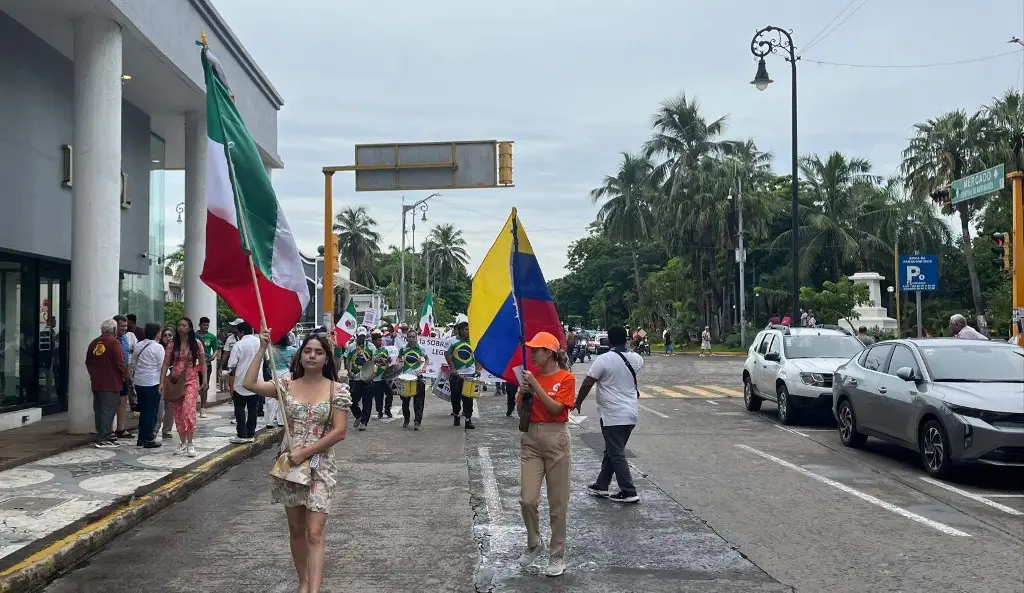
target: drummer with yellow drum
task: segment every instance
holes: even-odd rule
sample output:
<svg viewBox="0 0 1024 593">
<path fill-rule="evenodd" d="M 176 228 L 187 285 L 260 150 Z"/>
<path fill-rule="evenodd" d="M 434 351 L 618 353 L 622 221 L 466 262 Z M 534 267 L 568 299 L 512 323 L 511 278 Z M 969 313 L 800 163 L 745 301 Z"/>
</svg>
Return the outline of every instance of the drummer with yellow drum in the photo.
<svg viewBox="0 0 1024 593">
<path fill-rule="evenodd" d="M 450 372 L 450 380 L 452 413 L 454 417 L 454 426 L 460 426 L 460 412 L 465 418 L 465 428 L 468 430 L 476 428 L 471 420 L 474 409 L 474 398 L 470 395 L 465 395 L 464 390 L 474 394 L 474 377 L 477 373 L 478 369 L 473 350 L 469 342 L 469 333 L 468 322 L 462 321 L 455 325 L 455 334 L 445 354 L 446 361 Z"/>
<path fill-rule="evenodd" d="M 418 342 L 418 330 L 414 328 L 409 328 L 406 333 L 407 345 L 399 351 L 398 357 L 402 374 L 398 377 L 403 383 L 403 389 L 401 395 L 402 411 L 404 419 L 403 428 L 408 428 L 410 420 L 410 400 L 412 403 L 414 416 L 414 430 L 418 430 L 422 422 L 425 398 L 425 384 L 422 376 L 427 367 L 428 357 Z"/>
</svg>

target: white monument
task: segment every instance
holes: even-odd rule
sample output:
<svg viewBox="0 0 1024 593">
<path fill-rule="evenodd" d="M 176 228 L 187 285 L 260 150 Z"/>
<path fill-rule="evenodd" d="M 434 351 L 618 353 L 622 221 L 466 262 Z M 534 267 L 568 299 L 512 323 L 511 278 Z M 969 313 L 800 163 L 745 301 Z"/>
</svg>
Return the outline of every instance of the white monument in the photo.
<svg viewBox="0 0 1024 593">
<path fill-rule="evenodd" d="M 881 289 L 880 284 L 884 277 L 876 272 L 859 272 L 848 278 L 855 283 L 867 285 L 869 290 L 869 301 L 863 305 L 855 307 L 854 311 L 859 315 L 859 319 L 841 319 L 839 325 L 845 328 L 849 325 L 856 329 L 864 325 L 867 329 L 876 328 L 886 331 L 893 332 L 899 331 L 897 320 L 889 317 L 887 308 L 875 306 L 881 302 Z"/>
</svg>

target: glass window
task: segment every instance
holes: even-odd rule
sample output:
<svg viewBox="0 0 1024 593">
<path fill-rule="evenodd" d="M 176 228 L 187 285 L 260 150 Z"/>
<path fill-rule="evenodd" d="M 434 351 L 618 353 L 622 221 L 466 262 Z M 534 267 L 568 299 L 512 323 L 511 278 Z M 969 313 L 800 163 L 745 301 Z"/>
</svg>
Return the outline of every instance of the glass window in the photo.
<svg viewBox="0 0 1024 593">
<path fill-rule="evenodd" d="M 947 382 L 991 382 L 1024 383 L 1024 349 L 1000 343 L 964 340 L 962 344 L 922 347 L 920 351 L 926 366 L 933 380 Z"/>
<path fill-rule="evenodd" d="M 884 344 L 871 347 L 864 360 L 863 367 L 869 370 L 880 372 L 884 372 L 886 362 L 893 349 L 893 344 Z"/>
<path fill-rule="evenodd" d="M 909 347 L 897 345 L 894 350 L 888 366 L 888 374 L 893 375 L 901 368 L 908 367 L 916 372 L 918 366 L 915 358 Z"/>
<path fill-rule="evenodd" d="M 859 339 L 843 334 L 823 334 L 815 335 L 804 335 L 784 336 L 785 351 L 787 359 L 808 358 L 834 358 L 849 359 L 863 350 L 863 345 Z"/>
<path fill-rule="evenodd" d="M 758 352 L 763 355 L 767 352 L 770 345 L 773 334 L 769 333 L 765 333 L 758 348 Z"/>
<path fill-rule="evenodd" d="M 768 352 L 772 353 L 781 354 L 781 337 L 777 335 L 772 335 L 773 339 L 769 347 Z"/>
<path fill-rule="evenodd" d="M 21 359 L 24 346 L 22 338 L 22 273 L 20 264 L 9 262 L 0 262 L 0 348 L 0 409 L 25 403 L 21 393 Z"/>
<path fill-rule="evenodd" d="M 133 313 L 137 315 L 139 325 L 143 327 L 146 322 L 164 323 L 164 303 L 166 299 L 165 274 L 165 248 L 164 243 L 165 203 L 165 141 L 152 133 L 150 145 L 151 168 L 149 182 L 149 241 L 148 245 L 149 265 L 146 274 L 126 273 L 122 275 L 120 294 L 119 313 L 124 314 Z"/>
</svg>

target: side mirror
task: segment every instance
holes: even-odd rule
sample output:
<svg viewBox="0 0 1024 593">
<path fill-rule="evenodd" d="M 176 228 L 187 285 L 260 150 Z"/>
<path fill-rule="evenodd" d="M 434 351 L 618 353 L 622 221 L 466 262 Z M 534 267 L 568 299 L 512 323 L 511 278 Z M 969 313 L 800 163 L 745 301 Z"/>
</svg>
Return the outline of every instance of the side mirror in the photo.
<svg viewBox="0 0 1024 593">
<path fill-rule="evenodd" d="M 918 378 L 915 372 L 912 368 L 908 367 L 900 367 L 896 372 L 896 376 L 902 380 L 907 381 L 916 381 Z"/>
<path fill-rule="evenodd" d="M 764 355 L 764 359 L 767 361 L 771 361 L 776 362 L 780 361 L 780 356 L 778 352 L 769 352 Z"/>
</svg>

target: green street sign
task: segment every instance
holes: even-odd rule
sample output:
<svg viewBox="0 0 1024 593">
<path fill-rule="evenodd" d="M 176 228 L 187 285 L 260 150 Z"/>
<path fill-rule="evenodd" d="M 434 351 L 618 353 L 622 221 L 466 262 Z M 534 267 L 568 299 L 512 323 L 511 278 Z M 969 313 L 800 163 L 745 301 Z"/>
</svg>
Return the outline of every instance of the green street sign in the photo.
<svg viewBox="0 0 1024 593">
<path fill-rule="evenodd" d="M 994 193 L 1004 188 L 1005 182 L 1004 164 L 1001 164 L 954 181 L 951 185 L 951 203 L 953 204 Z"/>
</svg>

